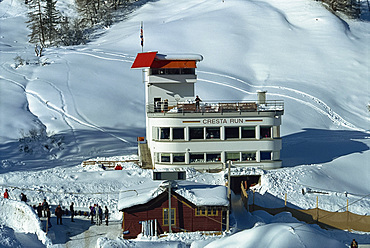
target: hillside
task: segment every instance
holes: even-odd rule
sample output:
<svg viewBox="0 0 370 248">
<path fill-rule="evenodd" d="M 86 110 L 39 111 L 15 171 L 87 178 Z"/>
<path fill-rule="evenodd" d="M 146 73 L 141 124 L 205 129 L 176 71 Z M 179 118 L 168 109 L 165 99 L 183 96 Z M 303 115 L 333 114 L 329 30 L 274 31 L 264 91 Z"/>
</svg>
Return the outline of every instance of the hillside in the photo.
<svg viewBox="0 0 370 248">
<path fill-rule="evenodd" d="M 369 215 L 370 163 L 370 114 L 367 108 L 370 92 L 369 70 L 370 66 L 370 22 L 349 19 L 332 14 L 318 2 L 307 0 L 284 0 L 258 1 L 236 0 L 140 1 L 135 10 L 124 19 L 103 30 L 85 45 L 67 46 L 47 48 L 40 59 L 34 56 L 34 45 L 29 44 L 25 2 L 18 0 L 2 0 L 0 7 L 0 192 L 9 187 L 13 196 L 17 197 L 23 188 L 27 190 L 27 195 L 36 202 L 45 195 L 56 205 L 62 197 L 65 206 L 72 200 L 80 202 L 80 207 L 87 207 L 93 200 L 109 204 L 110 209 L 115 209 L 118 195 L 113 193 L 109 201 L 84 195 L 73 198 L 69 196 L 69 191 L 87 193 L 117 191 L 148 179 L 147 173 L 130 169 L 129 184 L 121 183 L 119 175 L 106 174 L 81 168 L 80 163 L 88 158 L 119 156 L 134 156 L 136 152 L 136 137 L 145 135 L 144 91 L 140 71 L 130 69 L 136 54 L 141 51 L 140 40 L 140 22 L 144 21 L 144 51 L 158 51 L 162 53 L 198 53 L 205 58 L 198 64 L 196 93 L 204 100 L 256 100 L 256 90 L 267 90 L 267 98 L 284 100 L 285 110 L 281 132 L 283 138 L 282 169 L 264 172 L 262 184 L 258 191 L 267 206 L 283 201 L 286 192 L 292 205 L 302 208 L 315 208 L 316 195 L 301 195 L 302 188 L 315 189 L 330 193 L 319 201 L 325 210 L 336 211 L 344 207 L 347 198 L 351 202 L 351 211 Z M 191 180 L 214 184 L 222 184 L 221 175 L 195 175 Z M 334 233 L 324 232 L 325 236 L 347 245 L 353 234 L 345 232 Z M 240 220 L 247 226 L 254 226 L 259 216 Z M 356 239 L 370 243 L 369 234 L 355 234 Z M 68 10 L 70 1 L 61 1 L 57 4 L 61 9 Z M 52 194 L 39 193 L 39 189 L 48 189 Z M 28 62 L 21 65 L 17 56 Z M 61 196 L 57 194 L 62 187 L 64 192 Z M 265 224 L 271 223 L 264 218 Z"/>
</svg>

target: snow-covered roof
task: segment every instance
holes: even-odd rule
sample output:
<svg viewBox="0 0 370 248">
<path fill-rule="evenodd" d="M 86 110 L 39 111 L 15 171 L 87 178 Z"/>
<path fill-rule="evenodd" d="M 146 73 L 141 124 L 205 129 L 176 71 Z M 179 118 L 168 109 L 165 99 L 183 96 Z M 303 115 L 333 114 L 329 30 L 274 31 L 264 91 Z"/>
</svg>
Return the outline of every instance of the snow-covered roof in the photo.
<svg viewBox="0 0 370 248">
<path fill-rule="evenodd" d="M 201 61 L 203 60 L 203 56 L 199 54 L 157 54 L 155 58 L 159 60 L 190 60 Z"/>
<path fill-rule="evenodd" d="M 224 186 L 203 184 L 190 181 L 176 181 L 173 185 L 172 190 L 192 203 L 197 206 L 228 206 L 229 203 L 227 197 L 227 188 Z M 118 207 L 119 211 L 120 210 L 147 203 L 151 200 L 154 199 L 166 190 L 166 185 L 165 187 L 164 181 L 154 181 L 150 184 L 142 185 L 141 186 L 123 191 L 119 194 Z"/>
</svg>

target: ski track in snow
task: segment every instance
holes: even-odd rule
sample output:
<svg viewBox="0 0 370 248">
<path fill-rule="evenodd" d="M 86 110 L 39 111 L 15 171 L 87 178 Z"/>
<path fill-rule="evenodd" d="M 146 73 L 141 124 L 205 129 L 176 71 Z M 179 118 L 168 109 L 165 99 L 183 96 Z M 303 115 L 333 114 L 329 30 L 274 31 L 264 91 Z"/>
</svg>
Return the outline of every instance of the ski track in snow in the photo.
<svg viewBox="0 0 370 248">
<path fill-rule="evenodd" d="M 97 130 L 107 134 L 113 137 L 126 143 L 130 143 L 128 141 L 115 135 L 108 132 L 102 128 L 93 124 L 82 121 L 75 117 L 69 114 L 62 109 L 51 103 L 47 100 L 43 99 L 41 95 L 40 96 L 37 92 L 31 91 L 26 89 L 26 87 L 19 83 L 13 80 L 5 78 L 1 76 L 0 77 L 1 79 L 5 80 L 14 84 L 20 87 L 25 93 L 25 94 L 33 97 L 49 109 L 54 111 L 65 117 L 78 123 L 84 126 L 86 126 Z M 73 127 L 68 124 L 67 120 L 64 121 L 66 121 L 68 126 L 70 126 L 73 131 Z"/>
<path fill-rule="evenodd" d="M 316 106 L 304 100 L 300 100 L 300 99 L 283 94 L 274 93 L 270 93 L 270 95 L 274 95 L 289 98 L 304 104 L 327 116 L 333 123 L 344 126 L 350 129 L 363 132 L 367 132 L 366 130 L 357 127 L 353 124 L 347 121 L 337 113 L 330 108 L 324 101 L 316 97 L 305 92 L 290 88 L 281 86 L 256 86 L 237 78 L 228 75 L 211 72 L 203 71 L 197 71 L 200 73 L 208 74 L 216 76 L 221 77 L 227 78 L 255 88 L 268 88 L 288 91 L 296 94 L 313 101 L 324 109 L 323 110 Z M 225 83 L 221 83 L 202 79 L 197 79 L 199 80 L 226 86 L 241 91 L 245 92 L 249 94 L 253 94 L 254 93 L 246 91 L 235 86 L 231 86 Z"/>
</svg>

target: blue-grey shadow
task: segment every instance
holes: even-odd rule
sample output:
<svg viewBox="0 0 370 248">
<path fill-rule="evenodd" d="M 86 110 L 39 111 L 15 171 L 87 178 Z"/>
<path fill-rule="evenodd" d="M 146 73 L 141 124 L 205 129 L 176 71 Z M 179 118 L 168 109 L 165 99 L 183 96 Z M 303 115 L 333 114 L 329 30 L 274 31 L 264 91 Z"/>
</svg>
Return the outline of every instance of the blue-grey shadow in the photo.
<svg viewBox="0 0 370 248">
<path fill-rule="evenodd" d="M 355 153 L 360 153 L 369 150 L 369 146 L 362 142 L 360 140 L 370 136 L 369 134 L 363 132 L 357 131 L 337 130 L 339 131 L 315 129 L 303 129 L 304 131 L 286 136 L 283 137 L 283 147 L 281 153 L 281 158 L 283 162 L 283 167 L 291 167 L 306 164 L 317 164 L 330 162 L 339 157 Z"/>
</svg>

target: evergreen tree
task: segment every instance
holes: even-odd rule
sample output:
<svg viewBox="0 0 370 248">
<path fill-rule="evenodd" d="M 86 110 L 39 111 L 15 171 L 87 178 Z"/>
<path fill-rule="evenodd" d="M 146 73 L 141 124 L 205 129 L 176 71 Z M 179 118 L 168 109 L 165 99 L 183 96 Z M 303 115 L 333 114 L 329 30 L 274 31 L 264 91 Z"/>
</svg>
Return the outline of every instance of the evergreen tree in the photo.
<svg viewBox="0 0 370 248">
<path fill-rule="evenodd" d="M 45 40 L 47 41 L 48 45 L 48 46 L 57 45 L 58 45 L 60 40 L 59 37 L 59 32 L 58 28 L 60 24 L 61 15 L 60 15 L 59 11 L 57 11 L 55 6 L 56 6 L 57 1 L 55 0 L 46 0 L 46 4 L 44 7 L 44 25 L 46 29 L 45 36 Z"/>
<path fill-rule="evenodd" d="M 42 10 L 42 4 L 41 0 L 31 0 L 29 3 L 29 10 L 28 14 L 29 18 L 28 22 L 27 20 L 28 26 L 31 30 L 31 34 L 29 36 L 29 42 L 35 44 L 36 44 L 36 50 L 35 49 L 36 53 L 37 56 L 41 56 L 41 52 L 45 45 L 45 35 L 44 16 Z M 40 53 L 36 51 L 37 49 Z"/>
</svg>

